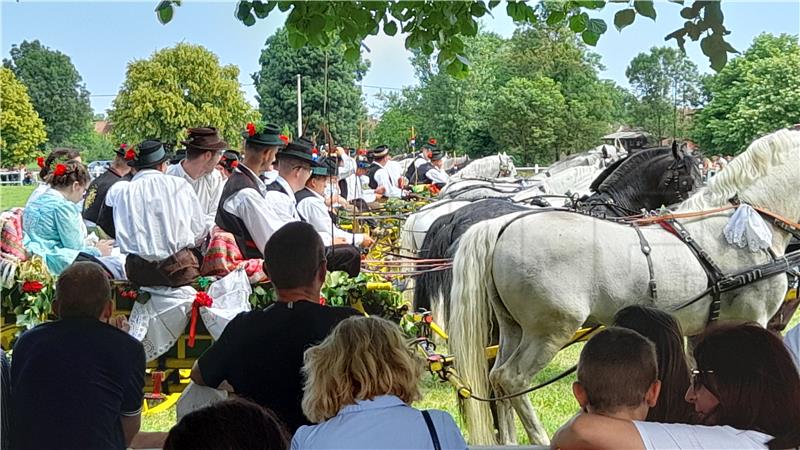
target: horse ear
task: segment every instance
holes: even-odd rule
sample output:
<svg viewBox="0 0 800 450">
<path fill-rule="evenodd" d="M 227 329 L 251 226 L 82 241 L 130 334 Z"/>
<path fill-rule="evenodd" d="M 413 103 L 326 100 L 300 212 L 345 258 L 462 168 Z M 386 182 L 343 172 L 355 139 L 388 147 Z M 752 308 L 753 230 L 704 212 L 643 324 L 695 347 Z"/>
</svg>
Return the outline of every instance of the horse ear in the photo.
<svg viewBox="0 0 800 450">
<path fill-rule="evenodd" d="M 678 145 L 676 140 L 673 140 L 672 145 L 672 153 L 675 160 L 680 160 L 680 158 L 678 150 Z"/>
</svg>

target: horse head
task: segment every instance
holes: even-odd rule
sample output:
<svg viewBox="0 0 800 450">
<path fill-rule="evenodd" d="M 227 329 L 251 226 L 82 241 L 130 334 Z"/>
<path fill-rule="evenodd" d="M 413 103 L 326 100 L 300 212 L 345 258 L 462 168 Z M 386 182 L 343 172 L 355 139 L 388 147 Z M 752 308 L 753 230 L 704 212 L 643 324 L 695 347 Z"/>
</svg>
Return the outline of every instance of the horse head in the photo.
<svg viewBox="0 0 800 450">
<path fill-rule="evenodd" d="M 696 188 L 702 185 L 702 174 L 699 168 L 700 163 L 695 156 L 683 150 L 683 148 L 679 149 L 676 141 L 673 141 L 671 152 L 673 160 L 664 172 L 661 179 L 664 192 L 669 196 L 668 200 L 673 200 L 669 204 L 676 203 L 687 199 Z"/>
</svg>

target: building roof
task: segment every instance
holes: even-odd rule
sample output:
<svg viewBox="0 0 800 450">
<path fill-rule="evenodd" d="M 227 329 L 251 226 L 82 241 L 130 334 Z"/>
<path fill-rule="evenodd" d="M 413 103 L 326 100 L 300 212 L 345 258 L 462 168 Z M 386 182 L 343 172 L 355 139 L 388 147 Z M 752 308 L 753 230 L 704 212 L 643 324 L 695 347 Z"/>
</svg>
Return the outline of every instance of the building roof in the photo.
<svg viewBox="0 0 800 450">
<path fill-rule="evenodd" d="M 108 134 L 111 130 L 112 126 L 110 122 L 105 120 L 98 120 L 94 122 L 94 130 L 99 134 L 104 135 Z"/>
<path fill-rule="evenodd" d="M 602 137 L 602 139 L 606 140 L 623 139 L 634 139 L 643 137 L 647 137 L 647 134 L 641 131 L 618 131 L 613 133 L 612 133 Z"/>
</svg>

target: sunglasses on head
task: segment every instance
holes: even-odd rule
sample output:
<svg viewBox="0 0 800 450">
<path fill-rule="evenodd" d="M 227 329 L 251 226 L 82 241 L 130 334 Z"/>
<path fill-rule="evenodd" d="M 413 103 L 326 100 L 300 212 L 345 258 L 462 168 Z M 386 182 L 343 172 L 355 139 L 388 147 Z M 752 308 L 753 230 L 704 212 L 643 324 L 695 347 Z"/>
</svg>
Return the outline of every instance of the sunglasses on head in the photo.
<svg viewBox="0 0 800 450">
<path fill-rule="evenodd" d="M 693 369 L 691 372 L 691 377 L 690 381 L 692 388 L 696 391 L 700 389 L 701 387 L 705 386 L 704 379 L 705 375 L 714 374 L 714 370 L 705 370 Z"/>
</svg>

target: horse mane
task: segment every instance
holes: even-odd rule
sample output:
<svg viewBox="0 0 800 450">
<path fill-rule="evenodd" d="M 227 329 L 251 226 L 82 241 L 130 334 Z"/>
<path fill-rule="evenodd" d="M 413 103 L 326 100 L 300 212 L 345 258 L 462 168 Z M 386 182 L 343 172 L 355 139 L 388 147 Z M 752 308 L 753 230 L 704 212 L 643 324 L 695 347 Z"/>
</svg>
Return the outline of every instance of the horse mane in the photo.
<svg viewBox="0 0 800 450">
<path fill-rule="evenodd" d="M 708 209 L 728 205 L 730 199 L 737 195 L 743 200 L 756 204 L 783 204 L 777 196 L 797 195 L 796 191 L 791 194 L 785 192 L 776 193 L 774 189 L 765 188 L 762 181 L 777 169 L 787 171 L 789 176 L 797 176 L 800 171 L 800 131 L 783 129 L 759 138 L 752 142 L 746 151 L 737 156 L 721 171 L 710 180 L 706 188 L 695 194 L 678 206 L 680 211 Z"/>
<path fill-rule="evenodd" d="M 605 181 L 610 174 L 617 170 L 617 168 L 625 162 L 629 158 L 626 156 L 615 161 L 604 169 L 595 179 L 590 186 L 590 189 L 592 192 L 597 191 L 599 185 Z"/>
<path fill-rule="evenodd" d="M 672 157 L 671 148 L 667 147 L 657 147 L 639 150 L 616 162 L 607 168 L 594 182 L 591 187 L 593 191 L 603 191 L 610 186 L 618 186 L 626 181 L 633 174 L 641 175 L 641 166 L 645 163 L 652 163 L 655 158 L 666 156 Z M 605 174 L 605 176 L 601 181 L 600 178 Z"/>
</svg>

